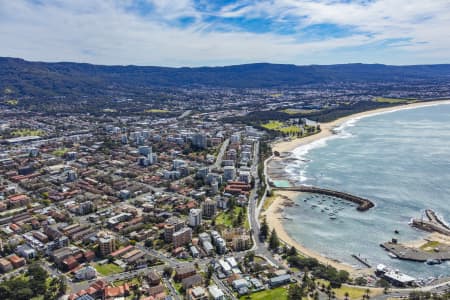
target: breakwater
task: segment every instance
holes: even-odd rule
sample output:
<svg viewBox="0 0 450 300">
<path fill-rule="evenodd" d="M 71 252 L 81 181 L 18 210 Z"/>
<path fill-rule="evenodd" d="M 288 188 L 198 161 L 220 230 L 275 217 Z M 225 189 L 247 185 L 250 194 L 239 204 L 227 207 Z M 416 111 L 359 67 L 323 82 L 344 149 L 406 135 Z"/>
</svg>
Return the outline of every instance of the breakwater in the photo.
<svg viewBox="0 0 450 300">
<path fill-rule="evenodd" d="M 434 211 L 430 209 L 426 209 L 425 212 L 426 219 L 413 219 L 411 223 L 412 226 L 429 232 L 437 232 L 445 235 L 450 236 L 450 228 L 445 223 L 443 220 L 440 220 Z"/>
<path fill-rule="evenodd" d="M 298 186 L 294 187 L 273 187 L 273 189 L 283 190 L 290 191 L 295 191 L 311 193 L 321 194 L 335 197 L 349 201 L 354 203 L 358 205 L 357 208 L 358 211 L 366 211 L 373 207 L 374 207 L 374 203 L 367 199 L 347 193 L 338 191 L 311 186 Z"/>
</svg>

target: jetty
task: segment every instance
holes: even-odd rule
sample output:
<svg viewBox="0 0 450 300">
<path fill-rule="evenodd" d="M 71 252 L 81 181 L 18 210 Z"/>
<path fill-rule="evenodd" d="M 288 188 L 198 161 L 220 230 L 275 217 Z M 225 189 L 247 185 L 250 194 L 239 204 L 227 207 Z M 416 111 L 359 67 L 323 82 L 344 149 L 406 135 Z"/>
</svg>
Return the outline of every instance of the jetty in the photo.
<svg viewBox="0 0 450 300">
<path fill-rule="evenodd" d="M 308 186 L 300 185 L 302 186 L 288 187 L 273 187 L 273 189 L 279 190 L 292 191 L 305 192 L 310 193 L 321 194 L 331 196 L 349 201 L 354 203 L 358 205 L 356 209 L 359 211 L 366 211 L 373 207 L 374 207 L 374 203 L 367 199 L 347 193 L 334 190 L 321 188 L 312 186 Z"/>
<path fill-rule="evenodd" d="M 445 235 L 450 236 L 450 227 L 442 220 L 438 217 L 434 211 L 430 209 L 426 209 L 424 214 L 425 216 L 425 220 L 423 217 L 420 219 L 412 219 L 411 224 L 413 227 L 430 232 L 437 232 Z"/>
</svg>

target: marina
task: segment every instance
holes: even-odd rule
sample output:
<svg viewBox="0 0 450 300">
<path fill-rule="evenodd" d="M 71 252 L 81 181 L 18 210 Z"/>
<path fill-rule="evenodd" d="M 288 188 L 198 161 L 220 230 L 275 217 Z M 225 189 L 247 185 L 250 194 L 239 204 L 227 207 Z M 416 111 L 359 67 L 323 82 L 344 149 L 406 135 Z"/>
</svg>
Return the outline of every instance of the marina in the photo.
<svg viewBox="0 0 450 300">
<path fill-rule="evenodd" d="M 346 200 L 351 202 L 357 204 L 357 210 L 362 212 L 368 210 L 374 206 L 373 202 L 367 199 L 347 193 L 329 189 L 321 188 L 312 186 L 308 186 L 302 185 L 304 186 L 288 187 L 278 187 L 273 189 L 292 191 L 305 192 L 315 194 L 319 194 L 333 197 Z M 338 201 L 333 201 L 333 206 L 338 204 Z"/>
</svg>

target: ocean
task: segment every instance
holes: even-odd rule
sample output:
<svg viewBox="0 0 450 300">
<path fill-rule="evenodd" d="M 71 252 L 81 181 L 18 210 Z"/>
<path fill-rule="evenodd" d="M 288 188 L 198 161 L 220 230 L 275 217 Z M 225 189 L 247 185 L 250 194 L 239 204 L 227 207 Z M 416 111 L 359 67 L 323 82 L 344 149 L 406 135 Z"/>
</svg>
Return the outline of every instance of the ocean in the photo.
<svg viewBox="0 0 450 300">
<path fill-rule="evenodd" d="M 375 207 L 365 212 L 359 212 L 348 203 L 323 196 L 311 198 L 308 194 L 299 196 L 296 201 L 300 206 L 286 207 L 284 213 L 286 217 L 295 219 L 295 223 L 285 219 L 284 225 L 288 234 L 301 244 L 326 256 L 354 266 L 361 266 L 351 255 L 359 255 L 364 258 L 373 266 L 381 263 L 417 278 L 424 278 L 450 275 L 450 263 L 446 262 L 440 265 L 428 265 L 424 263 L 410 262 L 391 258 L 379 245 L 394 238 L 402 242 L 424 238 L 428 233 L 413 228 L 408 224 L 411 218 L 420 218 L 425 209 L 431 208 L 446 221 L 450 223 L 450 105 L 437 105 L 378 114 L 350 120 L 337 129 L 339 133 L 330 137 L 296 149 L 292 152 L 298 160 L 290 164 L 286 169 L 290 180 L 298 184 L 312 185 L 346 192 L 370 199 L 375 203 Z"/>
</svg>

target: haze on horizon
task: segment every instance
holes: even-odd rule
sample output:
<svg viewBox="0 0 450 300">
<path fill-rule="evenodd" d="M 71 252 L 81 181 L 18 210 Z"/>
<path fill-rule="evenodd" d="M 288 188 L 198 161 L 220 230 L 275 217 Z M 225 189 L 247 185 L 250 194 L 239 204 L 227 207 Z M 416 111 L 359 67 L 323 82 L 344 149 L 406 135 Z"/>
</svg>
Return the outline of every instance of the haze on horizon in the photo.
<svg viewBox="0 0 450 300">
<path fill-rule="evenodd" d="M 111 65 L 122 64 L 174 66 L 212 66 L 260 62 L 283 63 L 302 65 L 314 64 L 363 63 L 378 63 L 398 65 L 450 63 L 450 0 L 425 1 L 421 0 L 246 0 L 239 1 L 229 0 L 179 0 L 175 1 L 155 0 L 80 0 L 69 1 L 53 0 L 0 0 L 0 29 L 1 37 L 0 56 L 8 56 L 41 61 L 69 61 Z"/>
</svg>

